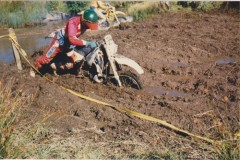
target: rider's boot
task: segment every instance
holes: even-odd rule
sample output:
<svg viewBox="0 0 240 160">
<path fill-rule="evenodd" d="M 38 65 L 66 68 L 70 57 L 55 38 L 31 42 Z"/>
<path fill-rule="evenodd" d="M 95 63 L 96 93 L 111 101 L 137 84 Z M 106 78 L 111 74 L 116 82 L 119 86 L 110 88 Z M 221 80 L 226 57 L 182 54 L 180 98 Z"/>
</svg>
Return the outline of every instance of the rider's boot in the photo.
<svg viewBox="0 0 240 160">
<path fill-rule="evenodd" d="M 55 63 L 51 63 L 50 66 L 52 68 L 53 72 L 54 75 L 57 76 L 58 76 L 57 71 L 57 67 Z"/>
<path fill-rule="evenodd" d="M 30 71 L 30 75 L 31 77 L 35 77 L 36 75 L 36 73 L 31 67 Z"/>
</svg>

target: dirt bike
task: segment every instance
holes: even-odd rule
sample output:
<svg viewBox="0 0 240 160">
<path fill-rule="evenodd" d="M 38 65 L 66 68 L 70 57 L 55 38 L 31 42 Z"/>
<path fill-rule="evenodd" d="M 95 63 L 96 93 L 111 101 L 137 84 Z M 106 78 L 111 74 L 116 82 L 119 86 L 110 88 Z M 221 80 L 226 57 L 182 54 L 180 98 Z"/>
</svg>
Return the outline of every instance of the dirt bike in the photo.
<svg viewBox="0 0 240 160">
<path fill-rule="evenodd" d="M 81 70 L 87 71 L 89 73 L 87 74 L 94 82 L 101 83 L 111 83 L 117 85 L 121 87 L 129 87 L 137 89 L 142 89 L 142 84 L 138 75 L 140 75 L 144 73 L 143 69 L 134 61 L 122 55 L 117 54 L 117 50 L 118 46 L 114 42 L 111 35 L 107 35 L 101 40 L 97 41 L 97 47 L 87 54 L 82 52 L 78 52 L 78 51 L 74 49 L 67 53 L 67 55 L 71 55 L 71 57 L 74 57 L 74 64 L 81 64 Z M 123 70 L 128 66 L 127 71 Z M 129 70 L 129 66 L 132 69 L 132 70 Z M 137 74 L 133 73 L 134 70 Z"/>
<path fill-rule="evenodd" d="M 128 16 L 123 12 L 121 11 L 117 11 L 116 12 L 115 7 L 111 6 L 111 5 L 107 3 L 105 4 L 107 7 L 106 11 L 102 11 L 102 13 L 105 15 L 106 19 L 107 22 L 102 22 L 98 25 L 101 27 L 109 27 L 113 26 L 114 27 L 119 25 L 120 23 L 125 22 L 132 22 L 133 18 L 129 16 Z"/>
<path fill-rule="evenodd" d="M 93 81 L 97 83 L 112 84 L 117 85 L 121 87 L 130 87 L 136 89 L 142 89 L 142 84 L 139 76 L 145 72 L 143 70 L 135 61 L 117 53 L 118 46 L 114 42 L 111 35 L 106 35 L 103 39 L 96 41 L 97 47 L 92 49 L 90 46 L 90 51 L 87 53 L 81 51 L 75 48 L 72 49 L 68 52 L 64 54 L 58 54 L 61 56 L 66 56 L 64 57 L 56 57 L 53 61 L 50 66 L 52 69 L 54 74 L 58 76 L 57 72 L 68 72 L 69 69 L 64 69 L 58 66 L 69 64 L 67 59 L 70 58 L 71 63 L 73 63 L 75 67 L 71 69 L 74 73 L 76 70 L 78 75 L 81 72 L 80 76 L 89 76 Z M 83 72 L 88 74 L 82 74 Z"/>
</svg>

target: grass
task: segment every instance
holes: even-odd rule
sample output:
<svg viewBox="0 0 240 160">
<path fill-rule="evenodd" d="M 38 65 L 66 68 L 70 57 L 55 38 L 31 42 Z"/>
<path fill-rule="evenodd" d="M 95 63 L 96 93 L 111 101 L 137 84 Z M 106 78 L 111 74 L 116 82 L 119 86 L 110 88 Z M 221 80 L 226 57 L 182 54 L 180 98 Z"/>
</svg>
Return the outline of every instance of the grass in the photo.
<svg viewBox="0 0 240 160">
<path fill-rule="evenodd" d="M 211 133 L 215 133 L 211 136 L 214 136 L 214 139 L 218 138 L 218 140 L 216 144 L 213 144 L 213 146 L 209 146 L 210 150 L 212 150 L 214 154 L 214 159 L 223 160 L 236 160 L 240 159 L 240 137 L 236 135 L 240 134 L 239 130 L 233 131 L 237 133 L 233 133 L 230 128 L 232 127 L 228 125 L 228 124 L 223 121 L 225 120 L 220 120 L 220 118 L 218 118 L 214 112 L 215 111 L 211 111 L 206 113 L 205 115 L 207 115 L 212 119 L 212 123 L 213 127 L 210 128 L 214 131 Z"/>
<path fill-rule="evenodd" d="M 134 20 L 138 21 L 143 20 L 148 17 L 155 14 L 160 12 L 162 11 L 159 5 L 161 4 L 158 2 L 149 2 L 145 1 L 147 2 L 141 2 L 135 3 L 130 6 L 129 6 L 128 10 L 128 14 L 132 16 L 133 16 Z"/>
<path fill-rule="evenodd" d="M 84 140 L 84 138 L 80 136 L 69 136 L 64 138 L 60 136 L 53 136 L 55 137 L 50 139 L 44 143 L 39 143 L 29 157 L 33 158 L 42 159 L 48 158 L 65 159 L 123 159 L 167 159 L 171 160 L 172 159 L 183 159 L 182 155 L 178 155 L 175 153 L 167 150 L 165 151 L 161 151 L 157 149 L 154 151 L 151 146 L 148 146 L 147 144 L 136 142 L 138 141 L 130 140 L 113 141 L 109 141 L 103 140 L 105 141 Z M 128 152 L 132 152 L 130 154 L 125 152 L 123 148 L 133 148 Z M 76 135 L 78 131 L 74 131 Z M 79 131 L 82 132 L 83 130 Z M 91 134 L 93 133 L 88 133 Z"/>
<path fill-rule="evenodd" d="M 47 11 L 45 8 L 45 6 L 46 2 L 33 2 L 15 1 L 9 2 L 5 1 L 7 2 L 0 2 L 0 11 L 1 9 L 0 16 L 0 24 L 1 26 L 12 27 L 23 27 L 23 26 L 32 24 L 37 23 L 43 18 Z"/>
<path fill-rule="evenodd" d="M 0 25 L 4 27 L 24 27 L 30 25 L 34 25 L 39 24 L 42 19 L 46 14 L 47 12 L 58 11 L 63 12 L 76 13 L 80 10 L 86 9 L 89 2 L 76 2 L 70 1 L 64 2 L 56 1 L 52 2 L 42 1 L 37 1 L 33 2 L 29 1 L 13 1 L 9 2 L 5 1 L 0 3 Z M 165 12 L 168 10 L 164 2 L 149 2 L 146 1 L 142 2 L 111 2 L 111 4 L 115 6 L 118 11 L 119 9 L 125 12 L 129 15 L 133 17 L 135 21 L 140 21 L 153 15 Z M 222 2 L 175 2 L 171 1 L 170 4 L 170 11 L 176 11 L 184 8 L 190 10 L 204 11 L 204 12 L 213 10 L 218 9 L 222 7 L 224 3 Z"/>
<path fill-rule="evenodd" d="M 215 146 L 214 147 L 214 151 L 216 154 L 216 158 L 220 160 L 229 160 L 227 159 L 235 160 L 240 159 L 240 138 L 235 135 L 238 133 L 234 133 L 231 130 L 232 127 L 230 126 L 222 120 L 222 123 L 220 120 L 213 112 L 212 114 L 212 118 L 215 125 L 216 127 L 217 125 L 217 129 L 216 129 L 219 136 L 221 138 L 220 143 Z M 238 131 L 233 131 L 235 132 L 239 132 L 240 130 L 236 130 Z"/>
<path fill-rule="evenodd" d="M 216 146 L 215 149 L 216 154 L 217 154 L 216 158 L 220 160 L 239 160 L 240 158 L 240 149 L 239 140 L 225 140 L 227 141 L 223 141 L 220 146 Z"/>
<path fill-rule="evenodd" d="M 240 159 L 240 138 L 235 135 L 231 132 L 225 128 L 223 130 L 219 130 L 219 134 L 223 137 L 222 139 L 224 140 L 221 140 L 219 145 L 214 146 L 214 151 L 216 154 L 216 158 L 220 160 L 236 160 Z"/>
<path fill-rule="evenodd" d="M 33 139 L 39 140 L 43 134 L 45 130 L 41 127 L 43 122 L 45 122 L 49 117 L 49 115 L 43 118 L 43 120 L 33 126 L 31 125 L 29 126 L 20 121 L 20 116 L 22 112 L 23 108 L 29 106 L 31 101 L 33 97 L 30 95 L 26 97 L 21 96 L 22 92 L 22 89 L 14 90 L 13 89 L 14 80 L 10 80 L 5 85 L 0 79 L 0 137 L 0 159 L 6 158 L 10 159 L 17 158 L 26 158 L 34 150 L 36 146 L 34 143 Z"/>
<path fill-rule="evenodd" d="M 21 151 L 20 147 L 12 145 L 11 140 L 13 133 L 15 132 L 16 126 L 17 117 L 18 117 L 21 110 L 21 105 L 22 107 L 25 101 L 19 98 L 18 99 L 18 94 L 12 93 L 11 88 L 12 84 L 11 80 L 4 88 L 2 82 L 0 81 L 0 129 L 1 127 L 0 134 L 0 158 L 17 158 Z"/>
<path fill-rule="evenodd" d="M 223 2 L 210 2 L 204 1 L 206 2 L 198 2 L 198 5 L 196 6 L 196 10 L 201 11 L 207 12 L 208 11 L 219 9 L 221 8 Z"/>
<path fill-rule="evenodd" d="M 124 2 L 126 3 L 121 2 L 115 3 L 115 5 L 126 9 L 127 7 L 127 11 L 129 15 L 133 16 L 134 20 L 139 21 L 143 20 L 153 15 L 166 12 L 168 10 L 166 6 L 163 2 L 150 2 L 144 1 L 146 2 Z M 169 11 L 173 12 L 184 9 L 184 10 L 193 11 L 193 10 L 197 11 L 201 11 L 205 12 L 215 10 L 221 9 L 222 8 L 224 3 L 222 2 L 187 2 L 180 1 L 182 2 L 176 2 L 172 1 L 171 3 L 170 1 L 170 6 Z"/>
</svg>

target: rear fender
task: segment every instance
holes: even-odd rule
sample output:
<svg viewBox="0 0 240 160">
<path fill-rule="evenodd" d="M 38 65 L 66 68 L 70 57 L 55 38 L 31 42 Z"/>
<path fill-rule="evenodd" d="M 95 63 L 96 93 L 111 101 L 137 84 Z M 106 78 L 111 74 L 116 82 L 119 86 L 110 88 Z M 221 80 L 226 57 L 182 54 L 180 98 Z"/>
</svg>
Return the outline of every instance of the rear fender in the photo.
<svg viewBox="0 0 240 160">
<path fill-rule="evenodd" d="M 137 63 L 131 59 L 121 55 L 116 54 L 114 55 L 114 59 L 118 64 L 125 65 L 126 65 L 132 68 L 137 71 L 138 74 L 143 74 L 144 72 L 141 66 Z"/>
</svg>

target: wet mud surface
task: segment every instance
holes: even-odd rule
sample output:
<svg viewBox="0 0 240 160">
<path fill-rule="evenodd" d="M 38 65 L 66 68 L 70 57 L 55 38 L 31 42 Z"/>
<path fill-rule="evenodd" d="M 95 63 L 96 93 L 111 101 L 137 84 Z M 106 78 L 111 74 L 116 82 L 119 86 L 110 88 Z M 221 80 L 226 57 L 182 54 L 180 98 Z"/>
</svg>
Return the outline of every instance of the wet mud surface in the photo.
<svg viewBox="0 0 240 160">
<path fill-rule="evenodd" d="M 129 109 L 164 120 L 180 128 L 196 134 L 208 137 L 213 139 L 220 140 L 219 126 L 233 133 L 239 132 L 239 119 L 240 111 L 239 107 L 240 67 L 239 15 L 222 13 L 181 13 L 170 13 L 162 14 L 142 22 L 136 22 L 129 24 L 124 24 L 128 27 L 114 28 L 106 31 L 86 33 L 83 37 L 88 40 L 100 38 L 107 34 L 111 34 L 118 47 L 118 53 L 126 56 L 138 62 L 146 72 L 140 76 L 144 87 L 140 91 L 128 88 L 120 88 L 116 86 L 93 83 L 89 78 L 77 78 L 73 75 L 67 74 L 57 77 L 47 74 L 56 83 L 67 87 L 86 95 L 111 104 Z M 22 117 L 33 123 L 42 119 L 45 114 L 60 113 L 48 120 L 51 124 L 50 128 L 54 129 L 54 133 L 64 137 L 80 137 L 87 141 L 95 143 L 110 141 L 137 142 L 132 144 L 112 143 L 112 149 L 123 154 L 130 154 L 132 150 L 142 144 L 153 150 L 157 148 L 167 149 L 177 152 L 183 152 L 187 158 L 208 158 L 212 155 L 203 146 L 198 144 L 199 140 L 192 141 L 189 137 L 176 133 L 158 124 L 136 118 L 107 107 L 81 99 L 65 91 L 58 86 L 47 81 L 42 77 L 38 75 L 34 78 L 29 76 L 29 66 L 25 65 L 25 71 L 17 71 L 15 65 L 0 65 L 0 77 L 2 82 L 6 82 L 12 79 L 16 80 L 13 88 L 19 88 L 23 90 L 22 96 L 32 96 L 33 101 L 30 106 L 26 107 Z M 106 149 L 106 154 L 114 155 L 111 150 Z"/>
</svg>

